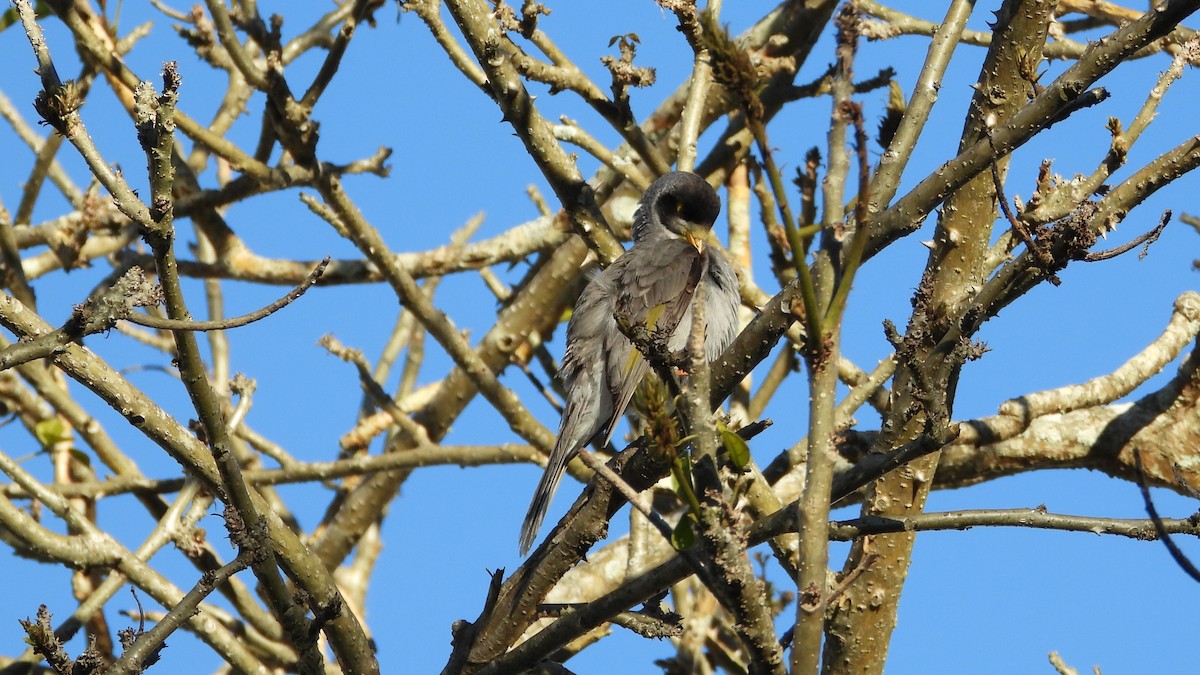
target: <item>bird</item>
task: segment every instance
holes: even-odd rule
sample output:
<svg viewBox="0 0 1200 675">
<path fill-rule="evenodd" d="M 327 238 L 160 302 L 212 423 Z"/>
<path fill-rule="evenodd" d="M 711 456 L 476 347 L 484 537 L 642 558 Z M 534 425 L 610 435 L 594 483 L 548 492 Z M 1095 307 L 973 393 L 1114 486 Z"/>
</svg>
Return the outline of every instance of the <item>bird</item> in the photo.
<svg viewBox="0 0 1200 675">
<path fill-rule="evenodd" d="M 640 324 L 652 331 L 665 331 L 675 326 L 666 346 L 673 351 L 684 349 L 690 333 L 693 296 L 697 286 L 703 286 L 705 330 L 704 357 L 707 362 L 717 359 L 737 334 L 738 279 L 720 246 L 709 245 L 712 227 L 721 209 L 720 197 L 702 177 L 693 173 L 676 171 L 661 176 L 646 189 L 635 212 L 632 231 L 633 246 L 588 283 L 578 298 L 567 328 L 565 352 L 559 374 L 566 392 L 566 402 L 555 443 L 524 520 L 518 541 L 521 556 L 530 550 L 567 465 L 583 446 L 598 438 L 607 444 L 649 365 L 617 325 L 618 312 L 631 326 Z"/>
</svg>

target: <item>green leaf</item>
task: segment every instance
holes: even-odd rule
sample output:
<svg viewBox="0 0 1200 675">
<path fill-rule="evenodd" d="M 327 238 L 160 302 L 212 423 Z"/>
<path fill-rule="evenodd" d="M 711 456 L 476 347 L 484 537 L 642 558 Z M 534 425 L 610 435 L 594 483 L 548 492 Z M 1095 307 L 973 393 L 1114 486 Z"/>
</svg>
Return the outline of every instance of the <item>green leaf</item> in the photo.
<svg viewBox="0 0 1200 675">
<path fill-rule="evenodd" d="M 20 23 L 19 14 L 15 8 L 11 8 L 0 14 L 0 32 L 15 24 Z M 35 4 L 34 12 L 36 18 L 43 18 L 50 15 L 52 11 L 46 2 L 40 1 Z"/>
<path fill-rule="evenodd" d="M 745 440 L 741 438 L 738 434 L 726 428 L 722 428 L 720 432 L 722 443 L 728 453 L 730 460 L 739 471 L 744 471 L 747 467 L 751 459 L 749 447 Z"/>
<path fill-rule="evenodd" d="M 34 433 L 36 438 L 44 449 L 49 447 L 54 444 L 71 438 L 70 434 L 61 419 L 56 417 L 40 421 L 34 425 Z"/>
<path fill-rule="evenodd" d="M 689 549 L 695 544 L 696 538 L 694 527 L 694 516 L 690 513 L 686 513 L 680 520 L 672 531 L 671 542 L 673 547 L 678 551 L 684 551 Z"/>
<path fill-rule="evenodd" d="M 686 503 L 687 499 L 685 488 L 680 480 L 688 480 L 687 487 L 691 487 L 692 468 L 690 458 L 687 454 L 680 454 L 674 461 L 678 472 L 673 472 L 674 484 L 675 491 Z"/>
<path fill-rule="evenodd" d="M 91 467 L 90 456 L 78 448 L 72 448 L 70 451 L 71 456 L 79 463 L 86 467 Z"/>
</svg>

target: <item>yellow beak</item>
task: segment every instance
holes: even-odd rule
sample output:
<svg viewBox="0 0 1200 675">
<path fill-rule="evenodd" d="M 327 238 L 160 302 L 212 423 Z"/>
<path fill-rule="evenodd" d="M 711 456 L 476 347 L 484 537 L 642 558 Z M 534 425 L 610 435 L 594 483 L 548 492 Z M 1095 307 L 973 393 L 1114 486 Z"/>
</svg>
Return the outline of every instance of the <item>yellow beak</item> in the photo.
<svg viewBox="0 0 1200 675">
<path fill-rule="evenodd" d="M 690 228 L 684 230 L 684 236 L 688 243 L 696 249 L 698 253 L 703 253 L 704 245 L 705 241 L 703 232 L 698 232 Z"/>
</svg>

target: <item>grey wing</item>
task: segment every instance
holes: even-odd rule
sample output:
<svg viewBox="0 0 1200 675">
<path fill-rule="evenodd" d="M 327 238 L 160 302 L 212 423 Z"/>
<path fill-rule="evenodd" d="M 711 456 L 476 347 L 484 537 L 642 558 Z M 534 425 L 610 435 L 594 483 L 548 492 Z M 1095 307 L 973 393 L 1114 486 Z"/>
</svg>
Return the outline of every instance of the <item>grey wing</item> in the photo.
<svg viewBox="0 0 1200 675">
<path fill-rule="evenodd" d="M 583 445 L 596 434 L 602 423 L 608 420 L 611 403 L 609 392 L 603 382 L 603 368 L 598 366 L 598 357 L 574 373 L 573 385 L 568 391 L 568 398 L 555 445 L 548 459 L 547 466 L 535 490 L 521 528 L 519 549 L 524 556 L 532 546 L 567 465 Z"/>
<path fill-rule="evenodd" d="M 610 334 L 616 330 L 613 316 L 617 299 L 615 289 L 628 262 L 628 255 L 621 257 L 602 273 L 591 280 L 579 297 L 567 330 L 567 347 L 560 373 L 567 393 L 568 404 L 561 423 L 557 444 L 568 443 L 570 456 L 586 444 L 610 421 L 612 402 L 610 395 L 609 371 L 604 366 L 610 347 Z M 577 410 L 586 410 L 585 414 L 572 414 L 572 402 L 578 402 Z"/>
<path fill-rule="evenodd" d="M 535 490 L 521 529 L 519 548 L 522 555 L 528 552 L 540 528 L 549 505 L 557 489 L 566 466 L 578 452 L 610 419 L 612 402 L 603 361 L 604 337 L 612 321 L 614 298 L 611 291 L 613 274 L 606 272 L 591 280 L 577 302 L 567 330 L 567 348 L 560 373 L 566 390 L 567 400 L 555 444 L 548 459 L 547 466 Z"/>
<path fill-rule="evenodd" d="M 703 274 L 703 259 L 688 243 L 672 241 L 659 241 L 647 246 L 636 246 L 626 255 L 630 260 L 617 279 L 615 311 L 625 316 L 632 325 L 643 325 L 652 330 L 674 332 L 687 311 L 696 286 Z M 610 439 L 616 425 L 648 369 L 648 364 L 640 353 L 618 329 L 614 321 L 606 338 L 606 372 L 613 403 L 612 416 L 605 430 L 605 440 Z"/>
<path fill-rule="evenodd" d="M 609 396 L 612 403 L 612 409 L 603 429 L 603 442 L 608 443 L 637 386 L 648 371 L 648 363 L 624 335 L 614 325 L 608 340 L 604 367 L 608 375 Z"/>
<path fill-rule="evenodd" d="M 560 376 L 568 392 L 573 386 L 574 379 L 581 369 L 594 364 L 600 355 L 607 329 L 613 322 L 613 315 L 616 299 L 613 289 L 624 265 L 622 256 L 603 272 L 590 280 L 577 301 L 567 329 L 567 347 L 560 370 Z"/>
</svg>

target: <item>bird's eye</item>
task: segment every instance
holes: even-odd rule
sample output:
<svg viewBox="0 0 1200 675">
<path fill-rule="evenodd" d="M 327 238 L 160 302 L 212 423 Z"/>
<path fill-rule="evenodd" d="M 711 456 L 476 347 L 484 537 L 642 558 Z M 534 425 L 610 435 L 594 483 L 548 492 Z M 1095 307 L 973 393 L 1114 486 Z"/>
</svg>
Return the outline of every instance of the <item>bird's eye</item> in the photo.
<svg viewBox="0 0 1200 675">
<path fill-rule="evenodd" d="M 682 215 L 684 208 L 683 202 L 676 201 L 674 204 L 674 211 L 676 215 Z"/>
</svg>

